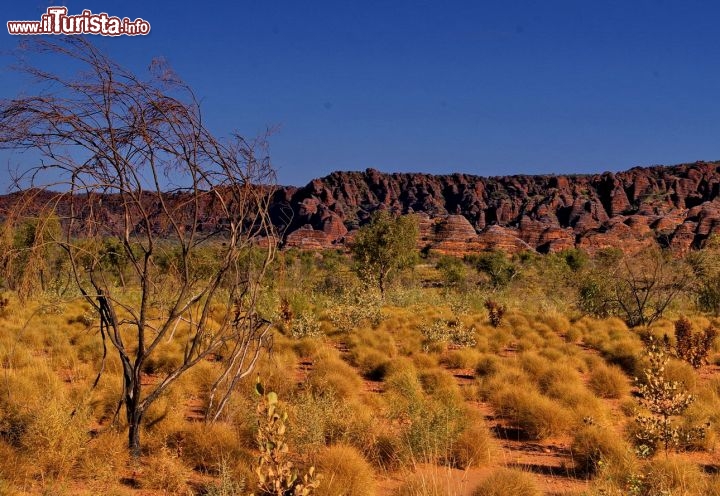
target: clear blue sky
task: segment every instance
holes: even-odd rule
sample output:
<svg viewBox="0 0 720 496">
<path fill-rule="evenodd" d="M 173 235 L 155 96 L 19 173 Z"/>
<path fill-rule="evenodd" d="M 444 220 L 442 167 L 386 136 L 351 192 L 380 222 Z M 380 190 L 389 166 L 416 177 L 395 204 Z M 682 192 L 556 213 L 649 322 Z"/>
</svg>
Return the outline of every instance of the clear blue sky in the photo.
<svg viewBox="0 0 720 496">
<path fill-rule="evenodd" d="M 280 126 L 271 140 L 271 152 L 281 183 L 299 185 L 335 170 L 362 170 L 370 166 L 384 171 L 463 172 L 483 175 L 600 172 L 651 164 L 720 159 L 720 6 L 717 2 L 641 0 L 607 1 L 314 1 L 236 0 L 231 2 L 95 1 L 47 2 L 34 0 L 5 3 L 2 20 L 36 20 L 48 5 L 65 4 L 73 15 L 85 9 L 150 21 L 153 30 L 148 37 L 115 39 L 93 38 L 123 64 L 141 72 L 153 56 L 165 56 L 202 99 L 206 118 L 217 135 L 225 135 L 234 129 L 252 137 L 268 126 Z M 0 59 L 0 97 L 13 96 L 25 88 L 6 68 L 9 57 Z M 10 50 L 18 41 L 2 29 L 0 50 Z M 19 161 L 23 157 L 3 155 L 0 166 L 4 176 L 8 160 Z"/>
</svg>

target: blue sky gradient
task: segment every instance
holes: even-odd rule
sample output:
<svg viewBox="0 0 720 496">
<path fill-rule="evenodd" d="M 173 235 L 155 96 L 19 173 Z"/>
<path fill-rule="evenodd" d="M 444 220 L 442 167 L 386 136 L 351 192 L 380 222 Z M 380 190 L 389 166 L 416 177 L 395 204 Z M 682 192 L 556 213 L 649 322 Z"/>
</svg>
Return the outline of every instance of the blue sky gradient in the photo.
<svg viewBox="0 0 720 496">
<path fill-rule="evenodd" d="M 594 2 L 578 0 L 518 1 L 279 1 L 189 2 L 109 1 L 30 2 L 4 4 L 4 20 L 38 20 L 48 5 L 65 4 L 73 15 L 85 9 L 150 21 L 152 34 L 133 38 L 93 38 L 116 59 L 140 73 L 154 56 L 164 56 L 201 97 L 207 123 L 220 136 L 236 129 L 248 136 L 261 134 L 266 127 L 278 127 L 271 139 L 271 152 L 281 183 L 301 185 L 335 170 L 361 170 L 371 166 L 384 171 L 461 172 L 484 175 L 599 172 L 655 164 L 720 159 L 720 3 L 708 1 L 635 0 Z M 0 34 L 0 97 L 11 97 L 27 89 L 23 81 L 7 69 L 18 37 Z M 30 158 L 0 153 L 1 178 L 9 166 Z"/>
</svg>

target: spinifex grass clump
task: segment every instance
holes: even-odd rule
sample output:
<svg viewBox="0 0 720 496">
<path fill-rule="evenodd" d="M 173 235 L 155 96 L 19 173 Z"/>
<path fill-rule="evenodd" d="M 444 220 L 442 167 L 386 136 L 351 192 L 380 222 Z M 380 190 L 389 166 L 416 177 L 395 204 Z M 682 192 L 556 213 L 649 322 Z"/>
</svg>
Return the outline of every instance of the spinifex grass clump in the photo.
<svg viewBox="0 0 720 496">
<path fill-rule="evenodd" d="M 615 468 L 625 468 L 628 451 L 622 439 L 610 429 L 604 426 L 595 424 L 589 417 L 580 428 L 574 433 L 571 447 L 572 455 L 576 468 L 581 474 L 594 475 L 602 468 L 609 465 Z"/>
<path fill-rule="evenodd" d="M 336 444 L 320 451 L 316 456 L 317 463 L 324 475 L 322 482 L 319 487 L 319 493 L 330 495 L 357 496 L 375 496 L 376 493 L 372 467 L 365 459 L 359 450 L 352 446 L 344 444 Z"/>
<path fill-rule="evenodd" d="M 475 488 L 472 493 L 473 496 L 539 496 L 543 494 L 534 481 L 532 477 L 529 473 L 518 470 L 502 468 L 494 471 Z"/>
<path fill-rule="evenodd" d="M 611 365 L 610 366 L 600 363 L 590 372 L 588 387 L 599 397 L 606 398 L 618 399 L 624 396 L 628 393 L 630 388 L 628 384 L 627 379 L 619 367 Z"/>
</svg>

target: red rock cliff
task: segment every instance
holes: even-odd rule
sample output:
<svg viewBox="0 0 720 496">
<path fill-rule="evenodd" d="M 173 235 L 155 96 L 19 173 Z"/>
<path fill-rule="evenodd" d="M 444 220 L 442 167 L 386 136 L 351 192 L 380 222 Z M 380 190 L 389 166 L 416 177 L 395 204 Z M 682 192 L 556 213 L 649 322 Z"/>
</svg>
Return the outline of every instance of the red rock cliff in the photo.
<svg viewBox="0 0 720 496">
<path fill-rule="evenodd" d="M 300 188 L 282 189 L 276 197 L 275 210 L 285 213 L 285 222 L 276 217 L 277 224 L 284 227 L 293 246 L 301 246 L 302 232 L 312 236 L 314 247 L 322 238 L 325 247 L 341 244 L 346 234 L 366 222 L 373 211 L 381 207 L 399 213 L 423 213 L 420 243 L 441 252 L 457 254 L 492 248 L 514 251 L 526 249 L 548 252 L 579 246 L 591 252 L 604 247 L 617 247 L 630 252 L 657 242 L 679 252 L 701 247 L 709 235 L 720 231 L 720 162 L 698 162 L 673 166 L 637 167 L 624 172 L 569 176 L 523 176 L 482 177 L 464 174 L 436 175 L 413 173 L 385 174 L 373 169 L 362 172 L 336 172 Z M 309 227 L 324 234 L 309 232 Z"/>
<path fill-rule="evenodd" d="M 301 187 L 279 187 L 274 193 L 271 209 L 273 222 L 283 234 L 285 246 L 312 249 L 342 246 L 376 209 L 387 209 L 402 214 L 421 213 L 419 246 L 457 255 L 487 249 L 499 249 L 513 252 L 530 249 L 551 252 L 577 246 L 592 252 L 605 247 L 617 247 L 629 252 L 654 244 L 666 246 L 679 253 L 702 247 L 710 235 L 720 232 L 720 162 L 697 162 L 673 166 L 637 167 L 624 172 L 568 176 L 551 175 L 482 177 L 464 174 L 436 175 L 413 173 L 385 174 L 372 169 L 361 172 L 336 172 Z M 202 228 L 211 230 L 225 221 L 210 201 L 200 206 Z M 112 226 L 118 222 L 117 198 L 109 197 L 104 202 L 105 225 Z M 0 218 L 17 201 L 18 195 L 0 196 Z M 158 216 L 157 229 L 162 230 L 162 217 Z M 38 198 L 52 197 L 52 193 L 43 192 Z M 178 197 L 168 195 L 170 203 Z"/>
</svg>

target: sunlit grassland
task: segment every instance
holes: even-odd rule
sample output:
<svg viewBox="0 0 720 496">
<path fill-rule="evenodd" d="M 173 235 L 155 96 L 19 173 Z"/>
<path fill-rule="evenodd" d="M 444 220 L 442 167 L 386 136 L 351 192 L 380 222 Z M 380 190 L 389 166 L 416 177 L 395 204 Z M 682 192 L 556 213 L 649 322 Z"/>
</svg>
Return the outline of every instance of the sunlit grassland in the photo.
<svg viewBox="0 0 720 496">
<path fill-rule="evenodd" d="M 565 473 L 551 475 L 571 482 L 567 494 L 718 494 L 717 453 L 720 430 L 720 383 L 718 342 L 712 350 L 709 364 L 698 370 L 673 357 L 665 373 L 692 393 L 696 399 L 678 421 L 689 426 L 710 422 L 705 438 L 687 443 L 667 456 L 638 457 L 634 418 L 642 410 L 635 397 L 636 379 L 647 366 L 642 335 L 672 336 L 674 318 L 687 314 L 697 329 L 719 324 L 714 317 L 698 313 L 687 301 L 679 302 L 650 327 L 630 329 L 619 317 L 593 318 L 578 310 L 570 282 L 558 290 L 545 287 L 539 268 L 529 269 L 523 279 L 503 288 L 490 288 L 480 279 L 461 291 L 442 287 L 442 276 L 430 260 L 399 280 L 383 300 L 341 268 L 328 270 L 299 256 L 268 286 L 265 305 L 269 315 L 284 297 L 289 301 L 292 318 L 276 320 L 272 350 L 262 357 L 252 378 L 238 385 L 224 415 L 217 423 L 206 423 L 203 415 L 217 362 L 208 359 L 195 367 L 153 405 L 144 422 L 144 451 L 140 463 L 128 459 L 123 415 L 116 415 L 123 380 L 119 359 L 110 351 L 104 360 L 97 315 L 77 296 L 41 294 L 22 302 L 12 292 L 0 316 L 0 492 L 7 494 L 223 494 L 255 489 L 256 376 L 278 396 L 288 413 L 288 437 L 293 463 L 299 468 L 314 466 L 323 476 L 319 495 L 542 494 L 548 490 L 540 463 L 517 463 L 521 447 L 560 447 L 556 460 Z M 187 330 L 181 323 L 145 368 L 143 381 L 156 382 L 183 357 L 179 339 Z M 508 307 L 500 326 L 492 327 L 483 304 L 490 297 Z M 306 336 L 293 331 L 294 322 L 302 317 L 317 330 Z M 467 331 L 461 345 L 454 341 L 458 327 Z M 134 297 L 132 287 L 126 289 L 128 301 Z"/>
</svg>

